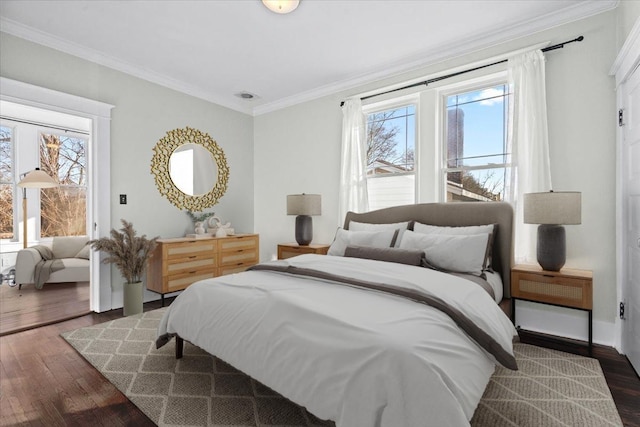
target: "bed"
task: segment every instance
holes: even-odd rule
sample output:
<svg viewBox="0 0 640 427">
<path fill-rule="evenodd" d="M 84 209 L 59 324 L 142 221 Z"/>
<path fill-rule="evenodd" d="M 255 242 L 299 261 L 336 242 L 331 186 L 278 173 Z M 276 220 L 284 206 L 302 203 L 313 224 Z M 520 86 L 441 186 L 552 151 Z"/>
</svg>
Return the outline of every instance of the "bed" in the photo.
<svg viewBox="0 0 640 427">
<path fill-rule="evenodd" d="M 422 425 L 467 426 L 497 364 L 517 370 L 512 344 L 517 331 L 495 301 L 497 296 L 464 275 L 425 268 L 424 253 L 435 254 L 426 264 L 455 262 L 469 248 L 481 245 L 481 239 L 420 234 L 417 229 L 458 230 L 492 227 L 485 241 L 486 251 L 483 272 L 494 271 L 501 279 L 501 295 L 509 296 L 509 274 L 512 263 L 512 236 L 513 212 L 509 204 L 497 202 L 422 204 L 390 208 L 362 214 L 349 213 L 331 248 L 341 256 L 306 254 L 285 260 L 263 263 L 246 272 L 197 282 L 185 290 L 166 311 L 158 329 L 158 347 L 176 336 L 176 356 L 181 357 L 182 340 L 186 340 L 225 361 L 308 410 L 319 418 L 334 420 L 339 427 L 377 426 L 406 427 Z M 441 241 L 454 242 L 455 256 L 442 257 L 436 252 L 406 247 L 414 241 L 422 245 Z M 388 261 L 388 256 L 414 259 L 415 252 L 422 252 L 421 265 Z M 399 223 L 408 225 L 400 232 L 392 227 Z M 344 248 L 338 244 L 345 235 L 349 240 Z M 360 243 L 376 239 L 383 243 L 368 245 Z"/>
</svg>

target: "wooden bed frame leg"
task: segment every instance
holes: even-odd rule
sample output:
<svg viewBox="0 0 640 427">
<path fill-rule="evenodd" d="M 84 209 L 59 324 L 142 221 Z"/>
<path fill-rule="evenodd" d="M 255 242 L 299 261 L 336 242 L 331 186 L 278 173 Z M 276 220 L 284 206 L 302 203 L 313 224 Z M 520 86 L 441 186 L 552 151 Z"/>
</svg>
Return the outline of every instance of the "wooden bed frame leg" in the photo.
<svg viewBox="0 0 640 427">
<path fill-rule="evenodd" d="M 175 340 L 176 338 L 175 349 L 175 355 L 176 359 L 180 359 L 183 357 L 184 341 L 182 338 L 176 335 Z"/>
</svg>

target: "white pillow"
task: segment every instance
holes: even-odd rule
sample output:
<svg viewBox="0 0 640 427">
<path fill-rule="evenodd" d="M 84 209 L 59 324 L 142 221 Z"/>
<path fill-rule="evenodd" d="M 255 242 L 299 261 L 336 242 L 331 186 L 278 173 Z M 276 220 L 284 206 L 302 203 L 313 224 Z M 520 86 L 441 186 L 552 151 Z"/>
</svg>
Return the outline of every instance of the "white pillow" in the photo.
<svg viewBox="0 0 640 427">
<path fill-rule="evenodd" d="M 385 248 L 391 247 L 393 240 L 397 233 L 397 230 L 367 231 L 356 231 L 346 230 L 339 228 L 336 233 L 335 238 L 328 251 L 328 255 L 340 256 L 344 256 L 347 246 L 363 246 Z"/>
<path fill-rule="evenodd" d="M 459 235 L 489 234 L 494 232 L 494 224 L 475 226 L 469 226 L 451 227 L 430 225 L 414 222 L 413 232 L 424 234 L 436 234 Z"/>
<path fill-rule="evenodd" d="M 474 226 L 462 226 L 454 227 L 429 225 L 415 222 L 413 228 L 413 232 L 424 234 L 457 235 L 466 235 L 489 234 L 491 235 L 489 245 L 490 245 L 487 257 L 487 262 L 486 267 L 491 267 L 492 261 L 493 244 L 495 239 L 494 224 Z"/>
<path fill-rule="evenodd" d="M 391 229 L 394 230 L 398 230 L 398 233 L 394 247 L 399 247 L 400 242 L 402 238 L 404 231 L 408 229 L 409 221 L 403 222 L 393 223 L 377 224 L 365 223 L 350 221 L 349 224 L 349 231 L 376 231 L 387 230 Z"/>
<path fill-rule="evenodd" d="M 447 271 L 480 275 L 485 267 L 489 238 L 489 234 L 463 235 L 429 234 L 421 234 L 406 230 L 400 245 L 401 249 L 419 249 L 424 251 L 426 260 L 435 267 Z"/>
</svg>

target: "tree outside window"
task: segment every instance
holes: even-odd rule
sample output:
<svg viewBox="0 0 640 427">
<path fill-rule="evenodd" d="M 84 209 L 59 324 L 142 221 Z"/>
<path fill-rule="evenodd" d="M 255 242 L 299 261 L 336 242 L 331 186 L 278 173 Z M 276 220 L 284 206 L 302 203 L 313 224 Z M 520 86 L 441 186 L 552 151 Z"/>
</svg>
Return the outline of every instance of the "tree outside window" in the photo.
<svg viewBox="0 0 640 427">
<path fill-rule="evenodd" d="M 14 215 L 13 197 L 14 177 L 12 148 L 13 144 L 12 132 L 12 128 L 4 126 L 0 126 L 0 239 L 14 239 L 14 234 L 13 213 Z"/>
<path fill-rule="evenodd" d="M 369 208 L 373 210 L 393 206 L 415 203 L 415 153 L 416 139 L 415 116 L 416 105 L 408 105 L 373 113 L 367 115 L 367 168 L 369 203 Z"/>
<path fill-rule="evenodd" d="M 41 133 L 39 146 L 41 169 L 50 175 L 59 183 L 59 187 L 41 190 L 41 237 L 80 235 L 86 235 L 86 154 L 87 140 L 80 137 Z"/>
</svg>

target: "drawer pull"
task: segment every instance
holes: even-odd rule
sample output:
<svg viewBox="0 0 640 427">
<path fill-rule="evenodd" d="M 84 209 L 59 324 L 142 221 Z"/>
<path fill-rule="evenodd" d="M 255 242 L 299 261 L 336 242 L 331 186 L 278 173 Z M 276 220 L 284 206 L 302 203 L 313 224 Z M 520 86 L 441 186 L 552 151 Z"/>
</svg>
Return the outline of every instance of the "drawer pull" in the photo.
<svg viewBox="0 0 640 427">
<path fill-rule="evenodd" d="M 189 274 L 193 274 L 197 273 L 197 271 L 190 271 Z"/>
<path fill-rule="evenodd" d="M 197 257 L 196 255 L 192 256 L 189 256 L 189 259 L 193 259 Z"/>
<path fill-rule="evenodd" d="M 552 278 L 556 276 L 551 275 L 543 274 L 544 277 L 547 277 Z"/>
</svg>

